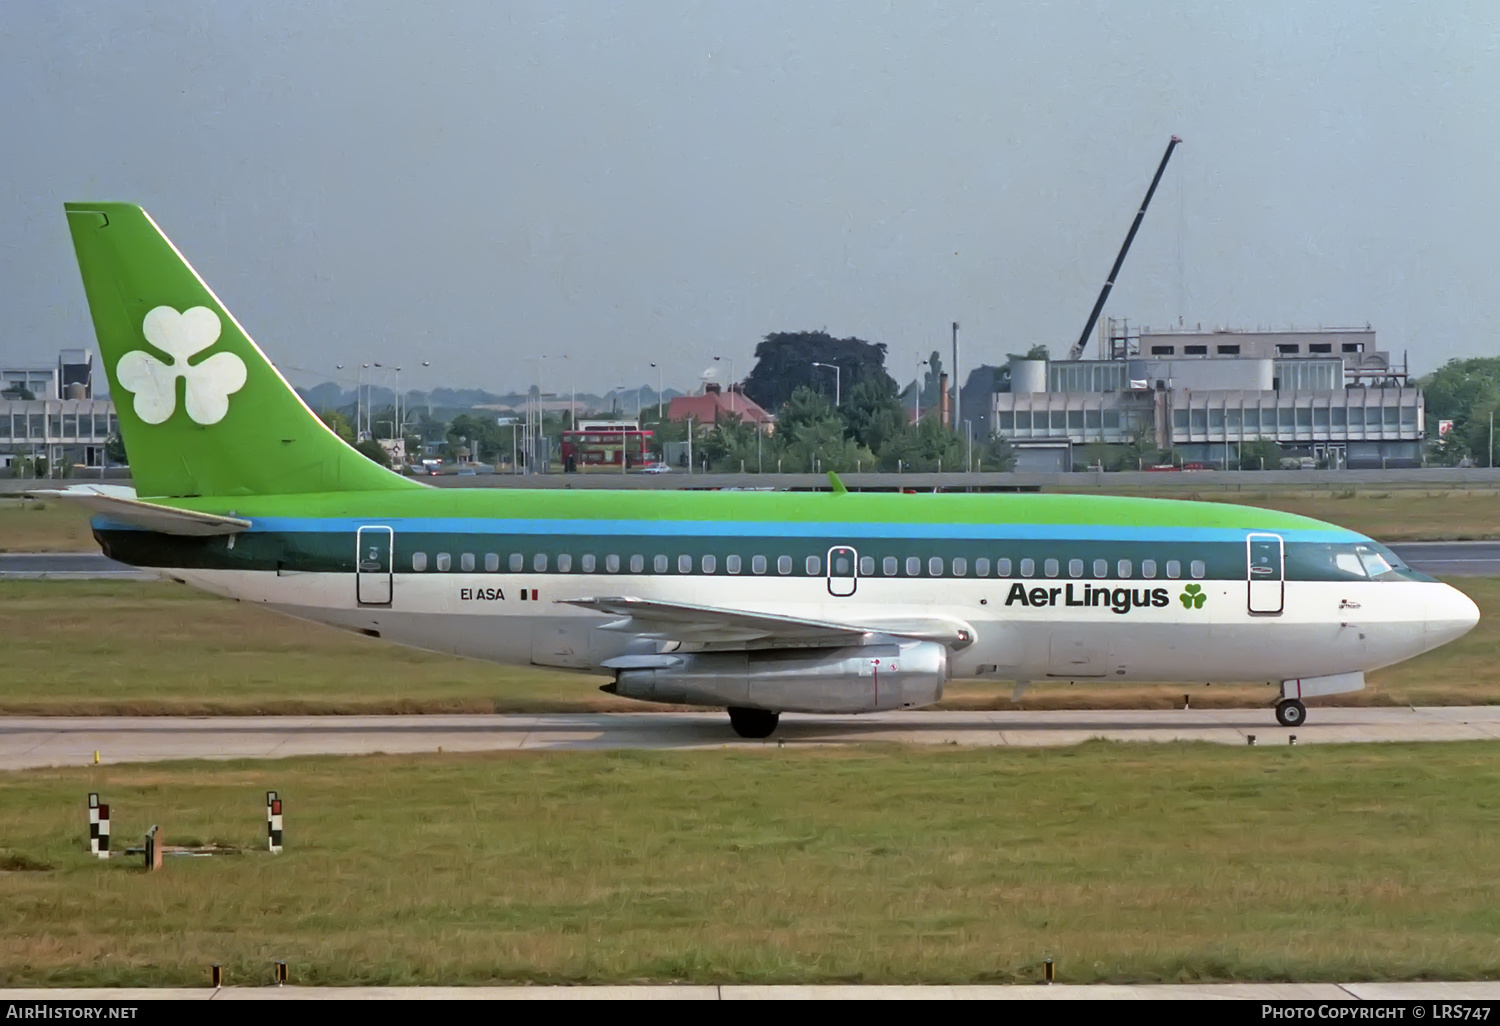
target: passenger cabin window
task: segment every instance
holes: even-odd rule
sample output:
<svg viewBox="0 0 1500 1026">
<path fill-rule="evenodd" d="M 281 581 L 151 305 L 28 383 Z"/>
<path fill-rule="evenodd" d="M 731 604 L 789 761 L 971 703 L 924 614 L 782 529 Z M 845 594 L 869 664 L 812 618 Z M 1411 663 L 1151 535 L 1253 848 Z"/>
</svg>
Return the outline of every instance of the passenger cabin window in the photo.
<svg viewBox="0 0 1500 1026">
<path fill-rule="evenodd" d="M 703 574 L 714 574 L 716 569 L 716 556 L 709 554 L 705 554 L 701 560 L 701 566 Z"/>
<path fill-rule="evenodd" d="M 584 554 L 581 558 L 581 570 L 585 573 L 594 573 L 596 568 L 596 559 L 595 554 Z"/>
<path fill-rule="evenodd" d="M 634 554 L 630 556 L 629 568 L 630 572 L 636 574 L 643 573 L 645 564 L 644 556 L 640 554 Z"/>
<path fill-rule="evenodd" d="M 514 553 L 509 556 L 508 564 L 510 572 L 515 573 L 520 573 L 524 568 L 524 554 Z"/>
<path fill-rule="evenodd" d="M 1127 559 L 1120 559 L 1117 564 L 1117 576 L 1123 579 L 1129 579 L 1132 575 L 1132 562 Z"/>
<path fill-rule="evenodd" d="M 659 554 L 654 557 L 653 564 L 653 569 L 656 574 L 665 574 L 668 569 L 668 557 L 664 554 Z"/>
<path fill-rule="evenodd" d="M 686 554 L 682 554 L 678 556 L 677 567 L 679 573 L 684 574 L 691 574 L 693 563 L 691 555 Z"/>
<path fill-rule="evenodd" d="M 911 556 L 906 559 L 905 571 L 907 576 L 913 577 L 920 576 L 921 570 L 921 562 L 919 557 Z"/>
<path fill-rule="evenodd" d="M 863 577 L 873 576 L 875 572 L 875 562 L 873 557 L 869 556 L 862 556 L 859 562 L 859 575 Z"/>
<path fill-rule="evenodd" d="M 412 569 L 416 572 L 425 572 L 427 568 L 427 554 L 424 552 L 415 552 L 412 556 Z"/>
<path fill-rule="evenodd" d="M 1075 558 L 1069 560 L 1068 567 L 1068 572 L 1070 577 L 1077 578 L 1082 577 L 1084 570 L 1084 560 Z"/>
<path fill-rule="evenodd" d="M 897 558 L 893 556 L 886 556 L 882 561 L 882 571 L 885 576 L 896 576 L 899 570 L 899 562 Z"/>
<path fill-rule="evenodd" d="M 937 577 L 942 577 L 944 570 L 943 558 L 934 556 L 929 558 L 928 563 L 928 571 L 930 576 Z"/>
<path fill-rule="evenodd" d="M 544 553 L 537 553 L 533 559 L 533 570 L 538 573 L 543 573 L 547 571 L 548 565 L 548 556 Z"/>
<path fill-rule="evenodd" d="M 607 554 L 605 562 L 607 573 L 619 573 L 621 563 L 619 554 Z"/>
<path fill-rule="evenodd" d="M 988 577 L 990 570 L 990 561 L 988 557 L 978 557 L 975 561 L 975 575 L 979 577 Z"/>
<path fill-rule="evenodd" d="M 777 561 L 777 570 L 780 575 L 788 575 L 792 572 L 793 564 L 792 557 L 788 555 L 780 555 Z"/>
<path fill-rule="evenodd" d="M 484 565 L 485 571 L 491 573 L 498 572 L 500 565 L 499 555 L 496 553 L 486 553 Z"/>
<path fill-rule="evenodd" d="M 764 574 L 767 570 L 767 557 L 763 555 L 755 555 L 752 559 L 752 572 L 755 574 Z"/>
<path fill-rule="evenodd" d="M 1004 578 L 1010 577 L 1012 572 L 1012 562 L 1010 558 L 1006 557 L 1002 557 L 996 561 L 996 570 L 997 576 Z"/>
<path fill-rule="evenodd" d="M 742 565 L 741 557 L 737 554 L 732 554 L 726 557 L 726 572 L 732 575 L 737 575 L 741 573 Z"/>
<path fill-rule="evenodd" d="M 557 570 L 561 573 L 567 573 L 571 572 L 572 566 L 572 555 L 564 553 L 558 555 L 557 562 Z"/>
<path fill-rule="evenodd" d="M 1059 571 L 1059 561 L 1054 558 L 1047 558 L 1044 563 L 1044 572 L 1046 577 L 1053 578 L 1058 577 Z"/>
<path fill-rule="evenodd" d="M 1147 579 L 1154 579 L 1157 574 L 1157 565 L 1155 560 L 1149 559 L 1141 560 L 1141 572 L 1143 577 Z"/>
<path fill-rule="evenodd" d="M 1093 562 L 1093 577 L 1102 579 L 1108 577 L 1108 561 L 1104 559 L 1095 559 Z"/>
<path fill-rule="evenodd" d="M 1201 579 L 1205 576 L 1206 570 L 1206 563 L 1202 560 L 1193 560 L 1190 564 L 1190 569 L 1191 577 L 1195 579 Z"/>
<path fill-rule="evenodd" d="M 445 552 L 439 552 L 436 557 L 436 569 L 441 572 L 446 572 L 450 570 L 451 562 L 450 554 Z"/>
<path fill-rule="evenodd" d="M 1020 562 L 1020 570 L 1021 576 L 1029 578 L 1034 576 L 1035 570 L 1035 564 L 1033 559 L 1029 558 L 1023 558 Z"/>
<path fill-rule="evenodd" d="M 855 571 L 849 557 L 845 553 L 840 553 L 830 559 L 830 573 L 842 576 L 848 576 Z"/>
<path fill-rule="evenodd" d="M 460 557 L 460 567 L 463 572 L 472 572 L 475 567 L 475 557 L 473 553 L 463 553 Z"/>
<path fill-rule="evenodd" d="M 1166 576 L 1170 579 L 1179 579 L 1181 572 L 1181 568 L 1180 561 L 1176 560 L 1169 560 L 1166 564 Z"/>
<path fill-rule="evenodd" d="M 805 569 L 808 576 L 818 576 L 821 572 L 821 558 L 815 555 L 806 557 L 805 562 Z"/>
<path fill-rule="evenodd" d="M 952 576 L 961 577 L 967 575 L 967 560 L 963 557 L 954 557 L 951 562 L 951 566 Z"/>
</svg>

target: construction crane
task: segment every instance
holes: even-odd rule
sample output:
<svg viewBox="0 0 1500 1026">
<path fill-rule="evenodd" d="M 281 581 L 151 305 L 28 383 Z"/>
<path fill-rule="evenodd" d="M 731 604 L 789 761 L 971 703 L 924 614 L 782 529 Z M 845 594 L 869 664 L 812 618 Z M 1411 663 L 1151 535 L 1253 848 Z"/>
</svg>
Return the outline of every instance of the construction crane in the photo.
<svg viewBox="0 0 1500 1026">
<path fill-rule="evenodd" d="M 1089 339 L 1124 261 L 1174 149 L 1182 140 L 1173 134 L 1121 248 L 1078 340 L 1070 350 L 1069 359 L 1076 361 L 1082 357 Z"/>
</svg>

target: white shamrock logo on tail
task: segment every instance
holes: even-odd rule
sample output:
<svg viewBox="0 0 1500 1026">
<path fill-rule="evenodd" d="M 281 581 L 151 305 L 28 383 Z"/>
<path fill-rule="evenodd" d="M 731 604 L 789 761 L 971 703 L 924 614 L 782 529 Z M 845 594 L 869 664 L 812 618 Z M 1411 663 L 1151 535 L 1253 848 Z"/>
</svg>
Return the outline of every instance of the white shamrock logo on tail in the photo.
<svg viewBox="0 0 1500 1026">
<path fill-rule="evenodd" d="M 189 365 L 188 359 L 214 344 L 222 333 L 218 315 L 206 307 L 193 307 L 181 313 L 169 306 L 159 306 L 146 313 L 142 328 L 146 340 L 173 358 L 168 365 L 141 349 L 127 353 L 117 364 L 116 375 L 120 385 L 134 395 L 134 410 L 141 420 L 152 425 L 164 423 L 175 411 L 177 377 L 186 381 L 185 409 L 189 417 L 198 424 L 209 425 L 219 422 L 227 414 L 229 397 L 245 385 L 247 372 L 244 362 L 234 353 L 218 353 L 196 365 Z"/>
</svg>

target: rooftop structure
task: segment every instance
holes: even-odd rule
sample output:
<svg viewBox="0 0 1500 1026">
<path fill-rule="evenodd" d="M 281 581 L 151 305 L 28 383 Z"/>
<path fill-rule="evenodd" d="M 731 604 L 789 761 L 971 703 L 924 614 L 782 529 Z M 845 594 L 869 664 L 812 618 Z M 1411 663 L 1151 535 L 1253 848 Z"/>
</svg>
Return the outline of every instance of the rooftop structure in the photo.
<svg viewBox="0 0 1500 1026">
<path fill-rule="evenodd" d="M 695 424 L 716 424 L 720 417 L 736 417 L 746 423 L 765 429 L 773 420 L 772 416 L 751 399 L 736 391 L 724 393 L 718 384 L 708 384 L 702 394 L 691 396 L 680 396 L 672 399 L 666 417 L 672 421 L 682 421 L 691 418 Z"/>
<path fill-rule="evenodd" d="M 1387 353 L 1375 349 L 1375 333 L 1369 328 L 1290 332 L 1113 331 L 1103 337 L 1110 359 L 1061 362 L 1014 359 L 1009 364 L 1008 391 L 994 394 L 992 416 L 994 433 L 1013 442 L 1023 469 L 1066 469 L 1073 465 L 1076 448 L 1091 444 L 1127 444 L 1139 439 L 1171 452 L 1181 461 L 1221 467 L 1237 466 L 1241 444 L 1265 439 L 1277 442 L 1289 457 L 1309 457 L 1335 467 L 1393 467 L 1421 465 L 1425 413 L 1420 390 L 1412 386 L 1404 368 L 1394 368 Z"/>
</svg>

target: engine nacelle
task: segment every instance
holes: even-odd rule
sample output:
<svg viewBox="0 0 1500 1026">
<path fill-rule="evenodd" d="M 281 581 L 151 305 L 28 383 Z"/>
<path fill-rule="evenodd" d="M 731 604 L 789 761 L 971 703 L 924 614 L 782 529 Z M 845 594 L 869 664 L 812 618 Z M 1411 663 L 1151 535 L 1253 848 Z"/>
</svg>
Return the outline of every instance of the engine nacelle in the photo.
<svg viewBox="0 0 1500 1026">
<path fill-rule="evenodd" d="M 927 641 L 832 648 L 764 650 L 625 656 L 604 663 L 617 672 L 614 694 L 652 702 L 821 713 L 853 713 L 924 706 L 940 700 L 948 671 L 948 650 L 940 643 Z"/>
</svg>

